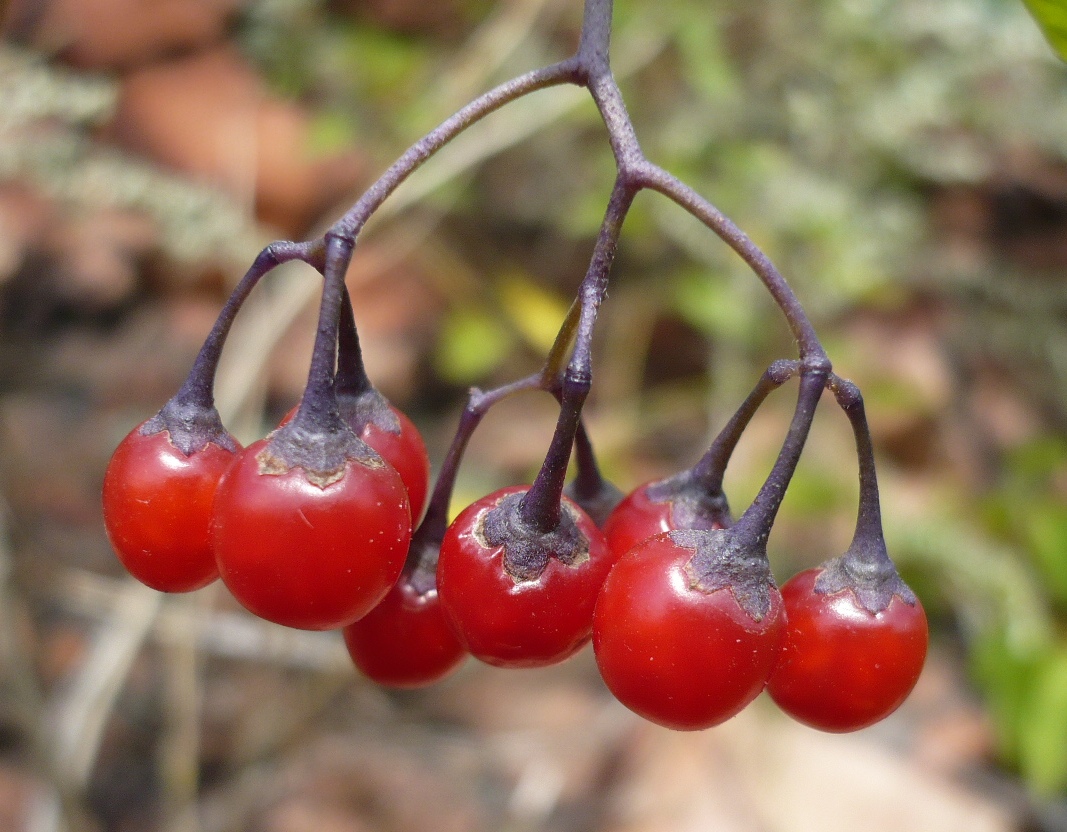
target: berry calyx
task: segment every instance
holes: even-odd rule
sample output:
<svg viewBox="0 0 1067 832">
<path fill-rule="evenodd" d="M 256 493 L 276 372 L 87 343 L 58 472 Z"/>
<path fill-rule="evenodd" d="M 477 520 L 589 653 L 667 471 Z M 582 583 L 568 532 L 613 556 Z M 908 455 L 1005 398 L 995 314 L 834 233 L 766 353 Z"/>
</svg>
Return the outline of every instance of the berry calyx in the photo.
<svg viewBox="0 0 1067 832">
<path fill-rule="evenodd" d="M 713 530 L 727 528 L 734 523 L 723 487 L 723 480 L 728 463 L 744 430 L 769 393 L 790 379 L 799 369 L 799 362 L 778 360 L 767 369 L 753 390 L 716 437 L 706 453 L 693 467 L 671 477 L 643 484 L 621 501 L 609 517 L 603 528 L 615 557 L 621 557 L 631 548 L 649 537 L 671 530 L 700 529 Z"/>
<path fill-rule="evenodd" d="M 721 491 L 707 491 L 704 485 L 694 479 L 690 470 L 674 477 L 642 484 L 624 498 L 611 513 L 604 524 L 604 532 L 614 556 L 618 559 L 639 543 L 657 534 L 678 529 L 701 529 L 714 530 L 728 527 L 732 522 L 726 498 Z"/>
<path fill-rule="evenodd" d="M 260 440 L 244 450 L 220 482 L 215 501 L 211 535 L 222 581 L 244 608 L 265 619 L 291 627 L 316 630 L 338 629 L 362 617 L 381 601 L 398 578 L 406 557 L 411 531 L 407 494 L 399 475 L 365 444 L 363 452 L 346 457 L 339 466 L 328 468 L 303 467 L 286 460 L 279 436 L 288 426 L 268 440 Z"/>
<path fill-rule="evenodd" d="M 406 488 L 413 520 L 418 520 L 424 510 L 429 486 L 430 464 L 425 444 L 416 426 L 404 413 L 389 403 L 379 391 L 373 388 L 358 394 L 338 394 L 338 410 L 341 417 L 358 437 L 375 451 L 398 472 Z M 279 426 L 287 425 L 296 414 L 298 407 L 294 407 L 282 420 Z"/>
</svg>

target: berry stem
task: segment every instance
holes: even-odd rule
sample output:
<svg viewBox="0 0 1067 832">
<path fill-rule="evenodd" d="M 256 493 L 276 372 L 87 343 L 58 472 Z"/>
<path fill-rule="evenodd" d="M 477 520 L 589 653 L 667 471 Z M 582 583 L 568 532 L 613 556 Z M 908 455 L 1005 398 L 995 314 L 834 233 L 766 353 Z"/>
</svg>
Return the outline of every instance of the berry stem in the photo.
<svg viewBox="0 0 1067 832">
<path fill-rule="evenodd" d="M 354 397 L 367 392 L 372 388 L 364 363 L 350 295 L 346 286 L 343 292 L 339 324 L 335 386 L 337 394 L 346 394 Z"/>
<path fill-rule="evenodd" d="M 637 190 L 620 178 L 616 180 L 586 274 L 579 288 L 580 311 L 572 354 L 564 375 L 560 399 L 560 411 L 555 430 L 544 461 L 531 487 L 522 500 L 519 514 L 522 522 L 533 528 L 546 533 L 555 530 L 561 522 L 561 503 L 567 470 L 583 406 L 591 385 L 591 347 L 593 327 L 606 290 L 623 223 Z"/>
<path fill-rule="evenodd" d="M 675 177 L 656 165 L 644 161 L 638 172 L 642 185 L 666 196 L 702 222 L 715 233 L 746 262 L 763 282 L 785 317 L 798 345 L 801 360 L 804 367 L 828 373 L 831 368 L 830 361 L 798 299 L 788 283 L 764 252 L 739 228 L 713 205 Z"/>
<path fill-rule="evenodd" d="M 753 545 L 763 548 L 805 444 L 819 399 L 826 383 L 828 373 L 822 370 L 802 369 L 796 408 L 785 440 L 771 472 L 753 501 L 731 529 L 734 534 L 741 537 L 750 537 Z"/>
<path fill-rule="evenodd" d="M 572 58 L 516 77 L 485 93 L 458 111 L 416 142 L 366 191 L 355 204 L 332 228 L 328 235 L 354 240 L 370 217 L 406 178 L 442 147 L 477 121 L 508 103 L 537 90 L 566 83 L 582 84 L 577 61 Z"/>
<path fill-rule="evenodd" d="M 746 399 L 716 437 L 708 451 L 691 469 L 692 478 L 708 493 L 721 493 L 726 468 L 743 432 L 756 412 L 768 395 L 795 375 L 799 369 L 799 361 L 780 360 L 775 362 L 769 367 Z"/>
<path fill-rule="evenodd" d="M 297 243 L 286 241 L 276 241 L 265 247 L 235 287 L 202 346 L 185 381 L 173 398 L 174 402 L 180 405 L 192 405 L 207 409 L 214 408 L 214 383 L 219 362 L 226 338 L 241 307 L 252 290 L 264 276 L 281 264 L 297 260 L 309 262 L 315 258 L 318 242 L 306 243 Z"/>
<path fill-rule="evenodd" d="M 580 497 L 593 497 L 600 494 L 604 489 L 606 482 L 600 470 L 592 444 L 583 422 L 580 420 L 576 430 L 574 445 L 574 452 L 576 464 L 576 474 L 572 484 L 574 494 Z"/>
<path fill-rule="evenodd" d="M 439 541 L 443 538 L 447 525 L 450 504 L 462 458 L 471 437 L 489 409 L 503 399 L 518 392 L 542 388 L 542 374 L 538 373 L 489 391 L 471 388 L 468 395 L 468 400 L 434 486 L 425 515 L 415 534 L 419 539 Z"/>
<path fill-rule="evenodd" d="M 295 429 L 331 432 L 342 432 L 348 428 L 339 415 L 335 386 L 335 367 L 337 359 L 339 322 L 343 299 L 347 292 L 344 280 L 354 247 L 352 241 L 327 234 L 325 240 L 326 244 L 323 291 L 320 306 L 317 334 L 313 350 L 307 385 L 297 412 L 290 425 Z"/>
<path fill-rule="evenodd" d="M 856 529 L 851 550 L 878 553 L 889 559 L 884 547 L 873 547 L 858 545 L 862 542 L 883 537 L 880 502 L 871 436 L 861 392 L 855 384 L 832 374 L 827 385 L 851 423 L 855 437 L 859 470 L 859 505 Z"/>
</svg>

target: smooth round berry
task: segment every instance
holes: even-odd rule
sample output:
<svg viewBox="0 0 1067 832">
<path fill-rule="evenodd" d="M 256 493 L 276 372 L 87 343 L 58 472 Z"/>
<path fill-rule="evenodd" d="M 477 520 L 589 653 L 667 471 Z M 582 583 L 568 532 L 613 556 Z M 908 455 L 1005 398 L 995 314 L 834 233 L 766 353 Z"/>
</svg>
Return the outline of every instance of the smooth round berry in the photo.
<svg viewBox="0 0 1067 832">
<path fill-rule="evenodd" d="M 269 440 L 261 440 L 247 447 L 221 480 L 216 495 L 212 528 L 213 546 L 222 579 L 237 600 L 251 612 L 273 622 L 301 629 L 321 630 L 342 628 L 368 613 L 383 598 L 396 581 L 404 565 L 412 530 L 406 490 L 396 471 L 378 459 L 375 465 L 347 459 L 339 479 L 323 486 L 311 481 L 301 467 L 275 472 L 260 458 Z"/>
<path fill-rule="evenodd" d="M 203 587 L 218 578 L 218 570 L 210 542 L 210 527 L 213 501 L 218 482 L 235 458 L 234 453 L 211 442 L 188 456 L 174 446 L 166 429 L 144 436 L 138 427 L 126 436 L 114 452 L 106 471 L 103 486 L 103 515 L 108 536 L 121 561 L 131 575 L 150 587 L 165 592 L 187 592 Z"/>
<path fill-rule="evenodd" d="M 909 604 L 895 595 L 884 610 L 875 614 L 862 607 L 851 588 L 825 595 L 814 590 L 821 568 L 813 568 L 796 575 L 781 588 L 789 622 L 777 666 L 768 683 L 768 692 L 781 709 L 794 718 L 812 727 L 831 732 L 846 732 L 860 729 L 880 721 L 899 707 L 916 684 L 924 663 L 928 642 L 928 623 L 921 603 Z"/>
<path fill-rule="evenodd" d="M 342 630 L 346 646 L 356 666 L 363 674 L 378 684 L 396 688 L 416 688 L 430 685 L 446 677 L 462 663 L 466 653 L 451 628 L 441 607 L 437 589 L 420 592 L 402 577 L 381 602 L 365 616 Z"/>
<path fill-rule="evenodd" d="M 646 491 L 651 483 L 645 483 L 628 494 L 615 508 L 609 516 L 604 526 L 604 533 L 612 552 L 616 559 L 620 558 L 636 545 L 653 536 L 672 530 L 671 512 L 672 506 L 670 502 L 651 500 Z"/>
<path fill-rule="evenodd" d="M 394 467 L 399 474 L 407 491 L 413 521 L 416 525 L 424 510 L 427 497 L 430 473 L 430 465 L 427 450 L 420 433 L 412 421 L 399 409 L 390 407 L 400 422 L 400 433 L 395 433 L 383 429 L 372 422 L 367 423 L 359 435 L 362 440 L 381 455 L 385 461 Z"/>
<path fill-rule="evenodd" d="M 612 563 L 602 534 L 589 517 L 565 497 L 562 508 L 576 527 L 585 549 L 569 564 L 550 554 L 542 572 L 533 579 L 516 578 L 504 565 L 504 545 L 493 545 L 485 539 L 485 517 L 510 495 L 527 493 L 528 486 L 504 488 L 474 503 L 460 514 L 447 531 L 441 547 L 437 576 L 441 602 L 458 639 L 472 655 L 487 663 L 502 667 L 539 667 L 559 662 L 577 652 L 589 641 L 596 596 Z"/>
<path fill-rule="evenodd" d="M 679 497 L 656 499 L 650 492 L 662 487 L 665 481 L 653 481 L 644 484 L 633 490 L 614 508 L 604 525 L 604 533 L 614 557 L 619 559 L 635 546 L 653 536 L 679 528 L 724 528 L 726 522 L 707 522 L 679 524 L 677 517 L 676 502 Z M 691 487 L 695 492 L 700 486 L 694 482 Z M 690 497 L 690 502 L 696 502 L 696 497 Z"/>
<path fill-rule="evenodd" d="M 761 692 L 776 660 L 785 625 L 781 597 L 773 585 L 769 589 L 770 602 L 768 612 L 757 621 L 740 604 L 729 586 L 709 593 L 694 586 L 694 578 L 687 569 L 695 551 L 676 544 L 669 534 L 662 534 L 639 543 L 614 566 L 598 598 L 594 619 L 593 643 L 600 672 L 609 689 L 621 703 L 648 720 L 675 730 L 698 730 L 716 725 L 737 714 Z"/>
</svg>

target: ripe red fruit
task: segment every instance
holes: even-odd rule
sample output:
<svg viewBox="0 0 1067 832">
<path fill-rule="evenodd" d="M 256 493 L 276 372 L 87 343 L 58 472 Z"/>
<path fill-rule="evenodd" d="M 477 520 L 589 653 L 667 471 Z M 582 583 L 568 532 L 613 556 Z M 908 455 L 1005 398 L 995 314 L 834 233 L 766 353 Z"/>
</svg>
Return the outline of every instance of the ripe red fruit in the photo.
<svg viewBox="0 0 1067 832">
<path fill-rule="evenodd" d="M 389 405 L 389 409 L 399 422 L 399 432 L 387 430 L 370 420 L 364 421 L 356 432 L 360 439 L 372 448 L 398 472 L 407 490 L 412 519 L 416 525 L 424 510 L 428 491 L 430 464 L 425 444 L 416 426 L 401 410 Z M 295 415 L 298 408 L 294 407 L 280 422 L 280 426 L 286 425 Z"/>
<path fill-rule="evenodd" d="M 504 488 L 470 505 L 449 527 L 442 543 L 437 575 L 441 603 L 461 643 L 479 660 L 501 667 L 537 667 L 556 663 L 579 651 L 590 639 L 595 599 L 612 561 L 602 534 L 586 514 L 567 498 L 563 500 L 564 525 L 568 525 L 579 548 L 569 563 L 559 557 L 560 551 L 549 552 L 542 572 L 532 577 L 517 577 L 505 567 L 505 546 L 486 540 L 486 516 L 513 495 L 525 495 L 528 486 Z"/>
<path fill-rule="evenodd" d="M 426 686 L 441 680 L 461 664 L 466 653 L 451 629 L 441 606 L 436 587 L 422 592 L 403 576 L 381 602 L 365 616 L 342 630 L 346 646 L 357 668 L 372 681 L 385 686 L 397 688 L 416 688 Z"/>
<path fill-rule="evenodd" d="M 824 594 L 816 591 L 816 581 L 823 570 L 815 567 L 796 575 L 781 588 L 789 623 L 778 664 L 769 681 L 767 690 L 780 708 L 800 722 L 828 732 L 846 732 L 864 728 L 888 716 L 905 700 L 917 681 L 924 663 L 928 642 L 928 624 L 922 605 L 917 599 L 911 605 L 895 594 L 885 609 L 874 614 L 859 603 L 852 588 Z"/>
<path fill-rule="evenodd" d="M 214 550 L 222 579 L 238 601 L 254 614 L 271 621 L 300 629 L 324 630 L 342 628 L 369 612 L 389 592 L 403 568 L 411 534 L 411 523 L 406 490 L 396 471 L 371 452 L 365 463 L 349 458 L 334 480 L 320 484 L 310 481 L 302 468 L 277 468 L 268 451 L 268 440 L 261 440 L 246 448 L 221 480 L 216 494 L 212 531 Z"/>
<path fill-rule="evenodd" d="M 730 517 L 725 498 L 720 492 L 708 493 L 700 481 L 685 472 L 682 475 L 641 485 L 624 498 L 614 509 L 604 525 L 604 533 L 614 557 L 620 558 L 636 545 L 653 536 L 676 529 L 720 529 L 729 525 Z"/>
<path fill-rule="evenodd" d="M 139 427 L 130 432 L 114 452 L 105 475 L 103 487 L 103 513 L 107 533 L 122 563 L 133 576 L 150 587 L 165 592 L 187 592 L 203 587 L 219 577 L 209 535 L 213 500 L 218 482 L 235 458 L 235 453 L 212 442 L 188 455 L 173 445 L 167 429 L 144 435 Z"/>
<path fill-rule="evenodd" d="M 400 422 L 399 434 L 386 430 L 373 422 L 368 422 L 359 435 L 362 440 L 381 455 L 384 460 L 396 469 L 407 489 L 413 523 L 417 523 L 425 508 L 430 472 L 430 465 L 426 447 L 418 429 L 404 413 L 395 407 L 389 407 Z"/>
<path fill-rule="evenodd" d="M 604 534 L 616 559 L 620 558 L 636 545 L 651 537 L 671 530 L 676 527 L 671 523 L 671 502 L 655 502 L 648 497 L 647 490 L 650 483 L 646 483 L 634 490 L 623 499 L 609 516 L 604 526 Z"/>
<path fill-rule="evenodd" d="M 668 532 L 640 542 L 613 567 L 598 598 L 594 619 L 593 644 L 602 678 L 618 700 L 642 717 L 674 730 L 699 730 L 719 724 L 737 714 L 761 692 L 774 665 L 785 626 L 781 597 L 772 583 L 765 583 L 766 611 L 756 619 L 737 598 L 736 590 L 727 586 L 708 592 L 698 587 L 699 579 L 688 566 L 694 561 L 695 549 L 676 542 Z"/>
</svg>

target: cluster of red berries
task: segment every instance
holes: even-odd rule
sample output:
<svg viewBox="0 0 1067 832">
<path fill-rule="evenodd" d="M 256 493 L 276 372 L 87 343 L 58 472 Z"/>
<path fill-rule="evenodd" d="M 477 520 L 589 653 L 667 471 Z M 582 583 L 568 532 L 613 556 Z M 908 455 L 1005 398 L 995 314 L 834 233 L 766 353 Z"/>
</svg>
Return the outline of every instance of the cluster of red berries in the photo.
<svg viewBox="0 0 1067 832">
<path fill-rule="evenodd" d="M 600 477 L 583 430 L 577 436 L 579 477 L 564 497 L 540 483 L 501 490 L 469 506 L 449 525 L 446 520 L 455 467 L 473 428 L 497 397 L 487 396 L 468 412 L 427 509 L 429 464 L 424 443 L 412 422 L 384 399 L 365 377 L 349 305 L 337 338 L 337 367 L 326 395 L 316 395 L 314 384 L 272 435 L 243 448 L 225 430 L 206 394 L 215 365 L 200 360 L 183 389 L 154 417 L 132 431 L 116 450 L 104 478 L 103 503 L 108 533 L 127 571 L 149 586 L 168 593 L 194 590 L 220 578 L 243 607 L 268 621 L 309 630 L 341 629 L 354 662 L 366 676 L 386 686 L 415 687 L 431 684 L 454 670 L 468 654 L 498 667 L 540 667 L 565 660 L 592 640 L 602 676 L 615 696 L 638 714 L 670 728 L 689 730 L 714 726 L 739 712 L 765 688 L 784 710 L 811 726 L 843 732 L 870 725 L 892 712 L 912 690 L 926 655 L 927 627 L 922 608 L 886 557 L 879 522 L 862 512 L 856 541 L 845 556 L 794 577 L 778 592 L 762 544 L 768 519 L 758 500 L 734 523 L 721 488 L 722 472 L 741 431 L 767 391 L 798 372 L 800 362 L 778 362 L 699 463 L 684 473 L 639 487 L 624 499 Z M 829 386 L 859 402 L 853 387 L 835 378 Z M 808 388 L 827 384 L 818 374 Z"/>
<path fill-rule="evenodd" d="M 321 238 L 305 243 L 279 242 L 266 247 L 233 292 L 180 392 L 119 446 L 105 476 L 104 513 L 109 534 L 127 570 L 148 585 L 164 591 L 193 591 L 219 576 L 238 601 L 259 617 L 291 627 L 342 630 L 354 662 L 370 679 L 400 688 L 430 684 L 446 675 L 468 654 L 499 667 L 539 667 L 562 661 L 592 641 L 603 679 L 621 702 L 652 721 L 677 729 L 707 728 L 734 716 L 765 688 L 784 710 L 805 723 L 834 732 L 858 729 L 883 718 L 901 703 L 917 680 L 927 647 L 927 619 L 885 551 L 870 436 L 858 389 L 832 374 L 829 360 L 796 296 L 765 254 L 712 204 L 644 156 L 609 65 L 612 0 L 585 0 L 581 37 L 574 56 L 504 82 L 466 105 L 409 148 Z M 415 427 L 374 389 L 365 373 L 344 278 L 360 233 L 376 210 L 417 167 L 474 122 L 522 96 L 562 83 L 586 88 L 603 120 L 616 162 L 616 177 L 585 276 L 541 372 L 491 391 L 473 390 L 429 499 L 427 454 Z M 799 347 L 799 360 L 774 363 L 701 460 L 686 472 L 622 495 L 601 477 L 580 415 L 591 386 L 592 334 L 626 215 L 641 190 L 659 192 L 704 224 L 751 266 L 781 310 Z M 273 268 L 288 261 L 301 261 L 322 274 L 324 286 L 307 388 L 295 413 L 266 438 L 242 449 L 223 426 L 212 397 L 215 372 L 230 325 L 250 290 Z M 771 574 L 765 543 L 803 448 L 820 396 L 828 388 L 851 421 L 859 457 L 860 507 L 855 536 L 846 554 L 795 577 L 779 591 Z M 544 463 L 531 486 L 505 489 L 476 502 L 448 524 L 450 498 L 466 444 L 488 408 L 522 389 L 550 392 L 561 407 Z M 734 521 L 721 487 L 725 467 L 742 432 L 768 392 L 799 375 L 797 408 L 773 469 L 748 509 Z M 576 478 L 565 485 L 571 455 L 576 459 Z"/>
</svg>

